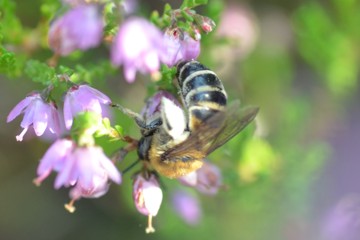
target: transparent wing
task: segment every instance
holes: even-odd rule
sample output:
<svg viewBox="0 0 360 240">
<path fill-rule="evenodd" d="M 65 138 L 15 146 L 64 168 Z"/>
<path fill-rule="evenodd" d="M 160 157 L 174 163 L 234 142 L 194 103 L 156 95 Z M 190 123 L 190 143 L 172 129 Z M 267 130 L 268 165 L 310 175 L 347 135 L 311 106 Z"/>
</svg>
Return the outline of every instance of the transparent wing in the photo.
<svg viewBox="0 0 360 240">
<path fill-rule="evenodd" d="M 258 107 L 250 107 L 240 108 L 239 100 L 232 103 L 229 107 L 227 111 L 227 115 L 223 124 L 217 135 L 216 135 L 211 143 L 206 150 L 206 154 L 209 154 L 224 144 L 244 129 L 249 123 L 253 121 L 257 114 L 259 109 Z"/>
<path fill-rule="evenodd" d="M 192 132 L 188 139 L 182 143 L 164 153 L 163 157 L 169 160 L 176 160 L 183 155 L 187 155 L 186 153 L 190 151 L 196 151 L 201 152 L 207 155 L 225 143 L 233 137 L 249 124 L 255 117 L 258 111 L 258 108 L 251 107 L 240 109 L 239 101 L 236 101 L 227 107 L 227 111 L 217 113 L 205 121 L 197 130 Z M 190 158 L 185 160 L 191 160 Z"/>
</svg>

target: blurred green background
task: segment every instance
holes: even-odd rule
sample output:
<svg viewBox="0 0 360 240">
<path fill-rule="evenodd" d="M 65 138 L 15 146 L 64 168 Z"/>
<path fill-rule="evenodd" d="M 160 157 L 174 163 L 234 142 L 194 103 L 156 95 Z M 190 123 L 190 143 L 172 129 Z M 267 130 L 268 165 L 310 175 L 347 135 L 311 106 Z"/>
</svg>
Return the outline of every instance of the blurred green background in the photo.
<svg viewBox="0 0 360 240">
<path fill-rule="evenodd" d="M 10 124 L 6 124 L 6 116 L 14 106 L 30 92 L 43 86 L 30 81 L 29 77 L 21 75 L 25 60 L 30 58 L 45 62 L 52 54 L 46 44 L 46 33 L 50 14 L 61 4 L 55 0 L 14 1 L 0 0 L 1 44 L 6 50 L 15 54 L 17 63 L 12 65 L 2 49 L 0 57 L 0 97 L 0 239 L 231 239 L 254 240 L 360 240 L 360 164 L 359 157 L 360 127 L 359 57 L 360 35 L 360 2 L 355 0 L 305 1 L 231 1 L 209 0 L 209 4 L 198 9 L 202 14 L 212 17 L 217 24 L 217 30 L 202 38 L 202 50 L 199 60 L 214 70 L 223 81 L 230 99 L 241 99 L 245 105 L 250 104 L 260 106 L 260 111 L 255 124 L 210 156 L 211 160 L 221 168 L 226 188 L 221 190 L 218 195 L 210 197 L 196 193 L 202 205 L 202 218 L 198 225 L 187 225 L 173 210 L 170 199 L 171 191 L 181 187 L 176 181 L 165 180 L 164 199 L 159 213 L 155 220 L 156 234 L 145 235 L 146 217 L 138 214 L 132 202 L 131 191 L 131 174 L 125 175 L 121 187 L 112 185 L 109 193 L 98 199 L 83 199 L 76 203 L 77 210 L 73 215 L 66 212 L 62 205 L 68 201 L 68 189 L 53 190 L 53 174 L 40 188 L 32 184 L 38 162 L 51 142 L 29 137 L 22 142 L 16 142 L 15 137 L 21 130 L 19 126 L 20 117 Z M 83 53 L 76 53 L 60 60 L 61 64 L 82 71 L 84 79 L 107 94 L 114 100 L 136 111 L 140 111 L 147 93 L 148 77 L 139 75 L 139 79 L 133 84 L 126 84 L 121 71 L 108 71 L 109 46 L 104 45 Z M 127 134 L 138 137 L 139 133 L 134 123 L 122 114 L 115 112 L 112 119 L 123 126 Z M 140 11 L 147 17 L 153 9 L 162 10 L 165 1 L 142 1 L 137 3 Z M 133 154 L 127 157 L 127 163 L 131 163 L 137 157 Z M 174 9 L 181 4 L 177 1 L 169 1 Z M 11 70 L 3 66 L 14 66 Z"/>
</svg>

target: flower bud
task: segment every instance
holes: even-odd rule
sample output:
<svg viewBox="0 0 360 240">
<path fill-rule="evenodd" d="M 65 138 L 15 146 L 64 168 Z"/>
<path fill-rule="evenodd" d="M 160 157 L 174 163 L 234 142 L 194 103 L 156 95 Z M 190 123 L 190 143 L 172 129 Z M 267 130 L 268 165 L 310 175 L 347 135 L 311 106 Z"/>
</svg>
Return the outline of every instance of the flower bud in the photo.
<svg viewBox="0 0 360 240">
<path fill-rule="evenodd" d="M 203 22 L 201 26 L 203 31 L 207 33 L 212 32 L 210 31 L 214 31 L 213 30 L 216 25 L 215 22 L 211 19 L 207 17 L 203 17 Z"/>
</svg>

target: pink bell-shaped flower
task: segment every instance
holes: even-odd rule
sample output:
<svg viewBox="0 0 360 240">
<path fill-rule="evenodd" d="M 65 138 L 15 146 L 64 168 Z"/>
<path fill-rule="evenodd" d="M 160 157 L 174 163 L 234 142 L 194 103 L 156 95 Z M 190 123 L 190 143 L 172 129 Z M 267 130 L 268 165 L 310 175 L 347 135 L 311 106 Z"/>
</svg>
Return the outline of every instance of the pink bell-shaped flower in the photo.
<svg viewBox="0 0 360 240">
<path fill-rule="evenodd" d="M 30 126 L 32 125 L 36 135 L 39 136 L 43 135 L 43 134 L 47 128 L 53 133 L 60 136 L 60 125 L 59 114 L 55 105 L 53 102 L 48 103 L 43 100 L 40 93 L 33 93 L 21 101 L 12 109 L 7 118 L 7 123 L 13 120 L 22 113 L 24 113 L 24 117 L 20 125 L 24 129 L 20 134 L 16 136 L 17 141 L 22 141 L 25 134 Z"/>
</svg>

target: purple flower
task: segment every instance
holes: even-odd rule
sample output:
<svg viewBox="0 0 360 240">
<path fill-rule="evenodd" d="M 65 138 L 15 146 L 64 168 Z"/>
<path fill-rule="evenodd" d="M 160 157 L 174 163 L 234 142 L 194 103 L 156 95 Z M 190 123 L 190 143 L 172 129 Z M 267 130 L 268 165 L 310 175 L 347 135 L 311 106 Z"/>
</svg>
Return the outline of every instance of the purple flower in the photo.
<svg viewBox="0 0 360 240">
<path fill-rule="evenodd" d="M 205 194 L 214 195 L 217 193 L 219 188 L 223 186 L 222 183 L 222 176 L 219 168 L 215 165 L 208 162 L 205 162 L 201 168 L 197 171 L 197 183 L 196 188 L 201 192 Z"/>
<path fill-rule="evenodd" d="M 48 39 L 50 47 L 57 54 L 65 56 L 78 49 L 84 50 L 98 46 L 101 43 L 102 37 L 103 22 L 96 5 L 81 5 L 70 10 L 64 15 L 54 21 L 51 25 L 48 35 Z"/>
<path fill-rule="evenodd" d="M 107 192 L 109 178 L 117 184 L 121 184 L 121 176 L 112 161 L 103 153 L 102 148 L 94 146 L 84 147 L 77 146 L 72 140 L 64 139 L 59 139 L 49 148 L 41 160 L 37 170 L 38 177 L 34 181 L 35 185 L 40 185 L 43 180 L 48 177 L 52 170 L 53 171 L 58 172 L 54 185 L 55 189 L 58 189 L 63 186 L 67 187 L 74 186 L 71 190 L 70 193 L 72 200 L 69 204 L 65 205 L 67 209 L 72 212 L 76 209 L 73 206 L 74 201 L 82 197 L 95 198 L 102 196 Z"/>
<path fill-rule="evenodd" d="M 73 120 L 77 113 L 85 111 L 90 111 L 95 112 L 102 115 L 102 109 L 101 104 L 107 104 L 111 103 L 111 99 L 99 91 L 86 85 L 76 85 L 69 89 L 65 97 L 64 108 L 64 115 L 65 125 L 67 129 L 71 128 Z"/>
<path fill-rule="evenodd" d="M 147 234 L 155 231 L 152 225 L 152 217 L 157 215 L 162 201 L 163 196 L 162 191 L 159 185 L 159 183 L 155 176 L 156 175 L 150 175 L 149 179 L 145 179 L 141 174 L 135 175 L 133 186 L 133 198 L 137 209 L 140 213 L 149 217 L 148 227 L 146 229 Z"/>
<path fill-rule="evenodd" d="M 347 194 L 349 195 L 342 196 L 335 206 L 331 206 L 322 223 L 321 230 L 322 239 L 327 240 L 352 240 L 359 239 L 360 233 L 360 196 L 357 194 Z"/>
<path fill-rule="evenodd" d="M 208 162 L 204 162 L 203 166 L 199 169 L 196 171 L 184 176 L 179 178 L 179 181 L 183 184 L 187 186 L 195 187 L 197 190 L 205 194 L 211 195 L 215 195 L 218 191 L 219 188 L 223 186 L 222 183 L 222 178 L 221 173 L 218 167 L 215 165 Z"/>
<path fill-rule="evenodd" d="M 165 31 L 164 39 L 164 43 L 166 47 L 166 53 L 162 59 L 167 65 L 171 67 L 175 65 L 180 61 L 183 61 L 195 59 L 199 56 L 200 52 L 200 41 L 195 40 L 189 36 L 189 34 L 185 32 L 183 33 L 179 31 L 181 30 L 175 29 Z"/>
<path fill-rule="evenodd" d="M 181 183 L 186 186 L 194 187 L 196 186 L 198 181 L 197 177 L 198 177 L 197 171 L 194 171 L 186 175 L 179 177 L 178 179 L 180 182 Z"/>
<path fill-rule="evenodd" d="M 20 134 L 16 136 L 17 141 L 22 141 L 25 134 L 32 124 L 36 135 L 40 136 L 44 133 L 47 127 L 53 134 L 60 135 L 60 125 L 59 114 L 55 105 L 53 102 L 48 103 L 43 100 L 40 93 L 34 93 L 21 101 L 12 109 L 7 118 L 7 123 L 13 120 L 22 113 L 24 113 L 24 117 L 20 125 L 24 129 Z"/>
<path fill-rule="evenodd" d="M 70 195 L 71 199 L 77 200 L 81 198 L 81 197 L 90 198 L 97 198 L 103 196 L 108 191 L 109 187 L 108 179 L 106 175 L 102 176 L 95 176 L 93 179 L 93 188 L 85 188 L 79 184 L 76 184 L 70 191 Z"/>
<path fill-rule="evenodd" d="M 41 160 L 37 170 L 38 178 L 34 180 L 37 185 L 41 183 L 52 171 L 58 172 L 54 187 L 58 189 L 62 186 L 67 187 L 77 185 L 77 186 L 90 191 L 96 188 L 99 184 L 99 179 L 109 178 L 120 185 L 121 179 L 120 174 L 110 159 L 105 156 L 101 148 L 96 146 L 88 147 L 78 147 L 72 140 L 64 139 L 59 139 L 53 143 L 51 147 L 47 151 Z"/>
<path fill-rule="evenodd" d="M 161 31 L 145 19 L 136 17 L 133 17 L 126 20 L 120 27 L 119 31 L 114 40 L 111 51 L 111 61 L 115 66 L 124 65 L 124 72 L 126 80 L 130 83 L 135 80 L 136 71 L 140 71 L 142 73 L 149 73 L 153 74 L 159 71 L 160 65 L 160 57 L 164 54 L 163 37 Z"/>
<path fill-rule="evenodd" d="M 200 205 L 198 199 L 194 196 L 185 191 L 175 191 L 172 197 L 172 203 L 175 210 L 180 217 L 187 223 L 191 225 L 195 225 L 199 223 L 202 214 Z"/>
<path fill-rule="evenodd" d="M 75 183 L 81 187 L 90 191 L 96 187 L 97 179 L 98 178 L 108 177 L 116 183 L 120 184 L 121 180 L 120 174 L 114 165 L 109 158 L 105 155 L 100 147 L 92 146 L 94 147 L 77 147 L 67 156 L 62 169 L 59 173 L 55 181 L 55 188 L 59 188 L 62 186 L 73 186 Z"/>
<path fill-rule="evenodd" d="M 160 90 L 162 91 L 159 91 L 147 100 L 146 105 L 143 109 L 142 108 L 141 115 L 146 119 L 151 118 L 154 114 L 159 113 L 161 110 L 161 104 L 162 98 L 166 98 L 170 100 L 176 105 L 180 107 L 181 107 L 181 105 L 175 97 L 170 93 L 166 91 Z"/>
<path fill-rule="evenodd" d="M 71 154 L 75 147 L 75 143 L 71 140 L 67 139 L 58 139 L 52 144 L 43 157 L 40 161 L 40 163 L 37 169 L 37 173 L 38 177 L 34 181 L 35 184 L 39 186 L 42 182 L 45 179 L 49 176 L 52 171 L 59 172 L 63 170 L 65 162 L 67 161 L 67 159 Z"/>
</svg>

